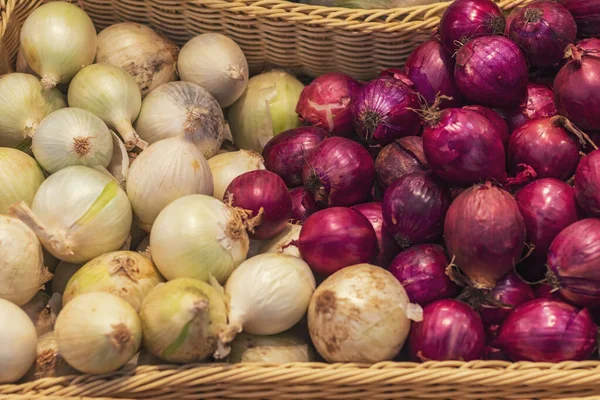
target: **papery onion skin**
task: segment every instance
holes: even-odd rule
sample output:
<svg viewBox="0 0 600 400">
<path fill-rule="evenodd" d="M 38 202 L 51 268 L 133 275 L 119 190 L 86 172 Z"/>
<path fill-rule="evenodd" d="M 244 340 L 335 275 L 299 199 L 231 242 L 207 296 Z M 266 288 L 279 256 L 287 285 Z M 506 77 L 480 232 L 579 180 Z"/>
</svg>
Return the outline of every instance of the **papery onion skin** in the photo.
<svg viewBox="0 0 600 400">
<path fill-rule="evenodd" d="M 282 232 L 270 239 L 258 242 L 258 254 L 271 253 L 287 254 L 293 256 L 300 257 L 300 255 L 298 247 L 293 245 L 293 241 L 298 241 L 302 226 L 295 223 L 288 223 Z"/>
<path fill-rule="evenodd" d="M 502 351 L 514 361 L 523 361 L 546 362 L 579 361 L 588 359 L 596 346 L 597 327 L 594 323 L 587 309 L 580 310 L 563 302 L 545 299 L 537 299 L 521 305 L 510 314 L 501 327 L 497 342 Z"/>
<path fill-rule="evenodd" d="M 77 371 L 66 363 L 59 351 L 54 332 L 50 332 L 40 335 L 37 341 L 37 356 L 31 369 L 25 377 L 25 379 L 31 378 L 31 380 L 50 377 L 58 377 L 78 374 Z"/>
<path fill-rule="evenodd" d="M 322 75 L 313 80 L 310 84 L 303 89 L 296 107 L 296 111 L 304 122 L 311 125 L 322 128 L 332 135 L 349 137 L 353 132 L 351 103 L 358 94 L 361 86 L 359 82 L 352 78 L 344 74 L 336 72 L 331 72 Z"/>
<path fill-rule="evenodd" d="M 27 314 L 16 305 L 4 299 L 0 299 L 0 340 L 6 345 L 10 345 L 10 352 L 7 348 L 1 355 L 0 363 L 3 367 L 0 370 L 0 383 L 11 383 L 15 382 L 25 375 L 36 358 L 36 350 L 37 334 L 34 326 Z"/>
<path fill-rule="evenodd" d="M 236 336 L 235 340 L 231 344 L 231 351 L 227 361 L 230 363 L 241 363 L 264 362 L 275 364 L 280 364 L 292 362 L 308 362 L 315 361 L 316 358 L 310 342 L 302 336 L 292 331 L 288 331 L 280 334 L 263 336 L 264 335 L 254 335 L 243 332 Z"/>
<path fill-rule="evenodd" d="M 318 204 L 325 207 L 342 206 L 350 206 L 364 201 L 368 198 L 375 179 L 375 169 L 373 160 L 368 151 L 356 142 L 340 137 L 333 137 L 324 140 L 318 145 L 307 160 L 303 167 L 302 176 L 305 188 L 313 194 Z"/>
<path fill-rule="evenodd" d="M 598 38 L 586 38 L 588 39 L 583 39 L 577 42 L 576 45 L 580 50 L 582 50 L 590 55 L 595 56 L 600 56 L 599 51 L 600 53 L 600 39 Z"/>
<path fill-rule="evenodd" d="M 387 145 L 380 151 L 375 160 L 375 166 L 377 182 L 384 193 L 393 181 L 411 172 L 423 171 L 428 169 L 428 163 L 423 150 L 423 141 L 421 137 L 417 136 L 406 136 L 395 141 Z"/>
<path fill-rule="evenodd" d="M 450 206 L 446 218 L 444 228 L 444 237 L 449 256 L 453 261 L 469 279 L 471 284 L 476 288 L 483 289 L 492 289 L 495 285 L 497 280 L 513 269 L 521 256 L 525 242 L 525 225 L 516 202 L 509 193 L 492 185 L 488 183 L 474 186 L 461 193 Z"/>
<path fill-rule="evenodd" d="M 476 105 L 469 105 L 462 108 L 474 111 L 482 115 L 486 118 L 496 127 L 504 145 L 506 146 L 509 140 L 510 134 L 513 130 L 509 130 L 507 123 L 498 112 L 493 109 L 487 107 Z"/>
<path fill-rule="evenodd" d="M 600 150 L 595 150 L 580 160 L 575 173 L 574 184 L 575 193 L 578 204 L 588 216 L 596 217 L 600 217 Z"/>
<path fill-rule="evenodd" d="M 303 167 L 313 150 L 328 136 L 326 131 L 318 127 L 301 127 L 285 131 L 275 136 L 268 142 L 263 150 L 263 155 L 265 162 L 266 169 L 279 175 L 284 181 L 288 187 L 294 187 L 302 185 L 302 171 Z"/>
<path fill-rule="evenodd" d="M 399 253 L 393 260 L 389 268 L 389 270 L 399 281 L 405 289 L 411 302 L 418 304 L 423 307 L 433 302 L 441 299 L 454 297 L 458 290 L 457 286 L 445 273 L 446 269 L 450 262 L 442 246 L 435 244 L 420 244 L 408 248 Z"/>
<path fill-rule="evenodd" d="M 33 158 L 25 153 L 15 149 L 0 147 L 0 186 L 2 189 L 0 195 L 0 213 L 6 213 L 11 205 L 19 201 L 23 201 L 30 206 L 37 191 L 45 178 L 42 170 Z"/>
<path fill-rule="evenodd" d="M 448 188 L 430 171 L 420 171 L 405 175 L 394 182 L 385 193 L 383 201 L 383 214 L 384 226 L 402 248 L 415 244 L 434 241 L 441 237 L 443 230 L 443 225 L 447 210 L 451 202 L 451 197 Z"/>
<path fill-rule="evenodd" d="M 238 176 L 246 172 L 265 169 L 264 160 L 261 155 L 253 151 L 242 150 L 237 151 L 222 153 L 210 158 L 208 162 L 213 177 L 214 189 L 213 197 L 222 200 L 228 185 Z"/>
<path fill-rule="evenodd" d="M 292 220 L 296 223 L 302 224 L 308 217 L 321 209 L 317 204 L 313 197 L 311 193 L 307 191 L 304 187 L 297 187 L 289 191 L 292 199 Z"/>
<path fill-rule="evenodd" d="M 399 80 L 406 84 L 408 86 L 414 89 L 415 87 L 414 82 L 411 81 L 409 77 L 405 73 L 403 69 L 395 68 L 389 68 L 380 72 L 379 77 L 391 77 L 395 79 Z"/>
<path fill-rule="evenodd" d="M 490 107 L 517 107 L 525 95 L 528 79 L 528 70 L 526 58 L 520 48 L 513 42 L 502 36 L 486 36 L 471 40 L 461 47 L 456 54 L 455 80 L 460 90 L 468 101 Z"/>
<path fill-rule="evenodd" d="M 352 209 L 353 209 L 359 212 L 369 219 L 375 231 L 377 238 L 379 251 L 374 264 L 387 269 L 393 259 L 400 250 L 400 248 L 393 237 L 384 226 L 383 211 L 383 207 L 381 202 L 370 202 L 353 206 Z"/>
<path fill-rule="evenodd" d="M 414 361 L 444 361 L 451 360 L 468 361 L 482 359 L 485 351 L 485 333 L 482 321 L 477 313 L 468 305 L 453 299 L 444 299 L 433 302 L 423 308 L 423 321 L 415 322 L 410 332 L 409 346 L 411 357 Z"/>
<path fill-rule="evenodd" d="M 371 261 L 376 257 L 378 249 L 377 237 L 371 222 L 359 212 L 349 208 L 339 207 L 331 207 L 311 215 L 305 222 L 301 231 L 298 246 L 302 257 L 316 274 L 329 275 L 343 268 L 348 266 Z"/>
<path fill-rule="evenodd" d="M 509 131 L 512 132 L 524 125 L 527 121 L 538 118 L 549 117 L 555 116 L 557 113 L 552 89 L 545 85 L 530 82 L 527 86 L 527 93 L 526 97 L 518 107 L 504 110 Z"/>
<path fill-rule="evenodd" d="M 600 4 L 594 1 L 584 0 L 559 0 L 559 3 L 563 5 L 573 16 L 577 24 L 578 34 L 586 37 L 591 36 L 596 36 L 600 34 Z"/>
</svg>

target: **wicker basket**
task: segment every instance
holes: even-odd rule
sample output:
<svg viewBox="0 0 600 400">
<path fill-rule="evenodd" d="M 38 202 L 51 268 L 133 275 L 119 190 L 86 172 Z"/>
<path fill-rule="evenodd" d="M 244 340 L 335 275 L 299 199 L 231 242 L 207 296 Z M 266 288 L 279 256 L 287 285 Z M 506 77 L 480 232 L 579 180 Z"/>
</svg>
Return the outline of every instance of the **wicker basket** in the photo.
<svg viewBox="0 0 600 400">
<path fill-rule="evenodd" d="M 281 365 L 241 364 L 236 365 L 206 364 L 179 366 L 145 366 L 101 376 L 86 375 L 44 379 L 13 385 L 0 385 L 0 400 L 109 399 L 290 399 L 359 399 L 363 400 L 427 398 L 432 399 L 540 399 L 545 398 L 600 399 L 600 361 L 568 362 L 558 364 L 521 362 L 477 361 L 473 362 L 428 362 L 424 363 L 386 362 L 373 365 L 312 363 Z M 368 79 L 385 67 L 402 65 L 411 48 L 428 37 L 448 3 L 405 9 L 374 11 L 339 9 L 300 5 L 278 0 L 186 0 L 79 0 L 99 29 L 116 22 L 127 20 L 145 23 L 164 33 L 180 44 L 200 32 L 213 31 L 223 32 L 236 40 L 242 46 L 254 73 L 272 65 L 292 69 L 300 74 L 312 76 L 333 70 L 343 71 L 360 79 Z M 16 57 L 19 29 L 24 19 L 42 0 L 0 0 L 0 73 L 10 71 Z M 507 10 L 530 0 L 505 0 L 499 4 Z"/>
</svg>

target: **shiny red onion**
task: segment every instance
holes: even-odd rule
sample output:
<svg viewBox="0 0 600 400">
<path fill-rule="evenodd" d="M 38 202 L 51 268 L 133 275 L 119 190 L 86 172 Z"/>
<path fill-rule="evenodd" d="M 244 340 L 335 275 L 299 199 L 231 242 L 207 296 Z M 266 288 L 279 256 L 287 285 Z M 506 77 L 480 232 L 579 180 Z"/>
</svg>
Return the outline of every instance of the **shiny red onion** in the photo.
<svg viewBox="0 0 600 400">
<path fill-rule="evenodd" d="M 295 187 L 302 184 L 302 170 L 307 158 L 317 145 L 326 138 L 327 132 L 320 128 L 316 127 L 301 127 L 285 131 L 273 137 L 266 145 L 263 150 L 263 155 L 266 169 L 279 175 L 289 187 Z"/>
<path fill-rule="evenodd" d="M 510 132 L 506 122 L 502 116 L 498 112 L 493 109 L 487 107 L 476 105 L 469 105 L 462 108 L 474 111 L 482 115 L 488 119 L 496 128 L 501 137 L 503 143 L 506 147 L 510 136 Z"/>
<path fill-rule="evenodd" d="M 409 340 L 409 346 L 411 358 L 416 361 L 427 361 L 431 360 L 438 361 L 452 360 L 469 361 L 483 358 L 486 346 L 484 328 L 480 316 L 469 306 L 454 299 L 442 299 L 427 305 L 423 310 L 423 321 L 412 323 Z"/>
<path fill-rule="evenodd" d="M 579 35 L 586 37 L 600 35 L 600 3 L 596 0 L 558 0 L 573 16 L 577 25 Z"/>
<path fill-rule="evenodd" d="M 297 243 L 301 256 L 316 274 L 329 275 L 345 267 L 357 264 L 370 262 L 376 257 L 378 249 L 376 234 L 370 221 L 358 211 L 343 207 L 334 207 L 319 211 L 309 217 L 304 223 Z"/>
<path fill-rule="evenodd" d="M 442 246 L 435 244 L 421 244 L 412 246 L 398 254 L 393 260 L 389 268 L 389 270 L 400 282 L 408 294 L 411 303 L 416 303 L 423 307 L 437 300 L 454 297 L 458 290 L 457 286 L 445 273 L 446 269 L 450 262 Z"/>
<path fill-rule="evenodd" d="M 574 18 L 565 7 L 553 1 L 541 0 L 524 6 L 518 11 L 511 24 L 509 34 L 509 38 L 522 48 L 526 54 L 530 65 L 536 67 L 548 67 L 560 61 L 564 55 L 565 47 L 576 40 L 577 28 Z"/>
<path fill-rule="evenodd" d="M 458 50 L 456 56 L 455 79 L 456 83 L 466 99 L 474 103 L 486 106 L 503 108 L 512 107 L 517 107 L 526 93 L 526 88 L 528 80 L 528 68 L 526 59 L 521 49 L 512 41 L 502 36 L 487 36 L 474 39 L 468 42 Z"/>
<path fill-rule="evenodd" d="M 414 89 L 415 86 L 411 79 L 406 75 L 402 69 L 396 68 L 390 68 L 385 70 L 381 71 L 379 77 L 391 77 L 401 81 L 407 85 L 408 86 Z"/>
<path fill-rule="evenodd" d="M 252 212 L 251 219 L 247 221 L 250 225 L 250 236 L 254 239 L 268 239 L 280 233 L 285 227 L 292 215 L 292 200 L 284 181 L 275 173 L 265 170 L 257 170 L 245 173 L 235 178 L 226 189 L 225 198 L 230 198 L 234 207 L 238 207 Z"/>
<path fill-rule="evenodd" d="M 421 171 L 408 174 L 393 182 L 385 193 L 383 201 L 383 212 L 384 226 L 402 248 L 415 244 L 435 241 L 440 238 L 442 234 L 445 215 L 451 202 L 449 189 L 429 171 Z"/>
<path fill-rule="evenodd" d="M 383 148 L 379 153 L 375 161 L 375 166 L 377 181 L 382 191 L 385 192 L 389 186 L 395 180 L 411 172 L 423 171 L 428 169 L 428 164 L 424 154 L 422 138 L 417 136 L 408 136 L 397 140 Z"/>
<path fill-rule="evenodd" d="M 600 217 L 600 150 L 596 150 L 581 159 L 577 167 L 575 175 L 574 184 L 575 193 L 577 201 L 582 210 L 589 216 Z"/>
<path fill-rule="evenodd" d="M 318 204 L 324 207 L 339 206 L 348 206 L 363 202 L 368 199 L 374 183 L 375 175 L 374 163 L 368 151 L 358 143 L 345 138 L 333 137 L 326 139 L 317 146 L 308 158 L 303 167 L 302 174 L 304 186 L 314 197 Z"/>
<path fill-rule="evenodd" d="M 446 51 L 439 41 L 435 39 L 431 39 L 415 48 L 408 58 L 405 65 L 405 71 L 410 80 L 413 82 L 417 90 L 427 101 L 431 105 L 434 103 L 438 94 L 444 95 L 453 98 L 450 100 L 444 100 L 441 104 L 442 108 L 453 107 L 460 107 L 462 100 L 462 95 L 457 86 L 454 80 L 454 61 L 451 54 Z"/>
<path fill-rule="evenodd" d="M 510 133 L 523 125 L 529 120 L 537 118 L 556 116 L 557 112 L 552 89 L 548 86 L 530 82 L 527 86 L 527 94 L 518 107 L 507 109 L 504 112 Z"/>
<path fill-rule="evenodd" d="M 320 210 L 320 208 L 315 201 L 313 196 L 302 187 L 298 187 L 290 190 L 290 194 L 292 198 L 292 219 L 294 223 L 301 224 L 311 215 Z"/>
<path fill-rule="evenodd" d="M 352 120 L 351 103 L 359 91 L 361 86 L 359 82 L 343 73 L 332 72 L 319 76 L 303 89 L 297 105 L 296 110 L 302 120 L 306 123 L 323 128 L 332 135 L 348 137 L 353 132 Z"/>
<path fill-rule="evenodd" d="M 444 236 L 449 256 L 454 259 L 454 263 L 469 279 L 472 286 L 479 289 L 492 289 L 500 278 L 512 270 L 522 253 L 525 241 L 525 225 L 515 200 L 509 193 L 492 185 L 488 183 L 474 186 L 461 193 L 451 205 L 446 216 L 444 230 Z"/>
<path fill-rule="evenodd" d="M 460 186 L 467 186 L 485 180 L 494 180 L 502 183 L 507 180 L 506 170 L 505 151 L 500 130 L 486 118 L 475 111 L 455 108 L 432 112 L 426 118 L 426 125 L 422 136 L 424 152 L 430 167 L 438 176 L 452 184 Z"/>
<path fill-rule="evenodd" d="M 556 116 L 536 119 L 528 121 L 522 126 L 513 132 L 509 140 L 507 161 L 509 173 L 514 174 L 518 172 L 520 165 L 527 165 L 534 170 L 539 178 L 552 178 L 567 180 L 573 175 L 578 164 L 580 147 L 578 140 L 564 128 L 564 117 Z"/>
<path fill-rule="evenodd" d="M 370 144 L 386 145 L 401 137 L 419 134 L 421 127 L 419 116 L 411 109 L 418 109 L 420 106 L 416 92 L 400 80 L 390 77 L 379 77 L 365 84 L 352 104 L 352 110 L 355 129 L 361 139 L 365 140 Z"/>
<path fill-rule="evenodd" d="M 441 41 L 446 50 L 453 54 L 462 44 L 471 39 L 483 36 L 502 34 L 505 27 L 505 19 L 503 14 L 499 7 L 491 0 L 456 0 L 448 6 L 441 19 L 439 29 Z"/>
<path fill-rule="evenodd" d="M 382 206 L 382 202 L 370 202 L 357 205 L 352 207 L 355 210 L 359 212 L 367 218 L 371 223 L 375 231 L 377 237 L 379 252 L 376 259 L 376 264 L 384 268 L 388 268 L 392 260 L 400 250 L 399 246 L 389 232 L 385 228 L 383 223 Z"/>
<path fill-rule="evenodd" d="M 514 361 L 557 362 L 572 360 L 584 360 L 590 357 L 596 346 L 597 327 L 594 323 L 587 309 L 580 310 L 575 307 L 560 301 L 544 299 L 535 299 L 516 308 L 507 318 L 502 325 L 496 345 Z"/>
</svg>

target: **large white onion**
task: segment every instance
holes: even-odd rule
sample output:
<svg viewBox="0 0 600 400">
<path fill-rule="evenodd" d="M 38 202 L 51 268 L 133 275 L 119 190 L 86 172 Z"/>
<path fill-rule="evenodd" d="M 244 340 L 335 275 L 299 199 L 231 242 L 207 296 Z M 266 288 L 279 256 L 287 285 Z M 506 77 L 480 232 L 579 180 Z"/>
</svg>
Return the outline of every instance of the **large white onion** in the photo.
<svg viewBox="0 0 600 400">
<path fill-rule="evenodd" d="M 328 362 L 360 362 L 371 363 L 394 359 L 404 344 L 410 329 L 410 320 L 422 321 L 422 310 L 417 304 L 411 304 L 404 288 L 392 274 L 380 267 L 368 264 L 360 264 L 341 269 L 322 282 L 312 296 L 308 310 L 308 323 L 310 335 L 317 350 Z"/>
<path fill-rule="evenodd" d="M 33 158 L 21 151 L 15 149 L 0 147 L 0 213 L 6 213 L 11 205 L 20 201 L 24 201 L 27 205 L 31 204 L 36 193 L 45 178 L 42 170 Z"/>
<path fill-rule="evenodd" d="M 3 343 L 0 347 L 0 384 L 5 383 L 12 383 L 18 380 L 26 374 L 36 357 L 36 346 L 37 336 L 35 328 L 32 322 L 26 313 L 14 304 L 6 300 L 0 299 L 0 343 Z"/>
<path fill-rule="evenodd" d="M 209 159 L 208 162 L 212 173 L 214 185 L 214 192 L 213 196 L 219 200 L 223 200 L 224 193 L 232 180 L 244 173 L 256 170 L 264 170 L 265 168 L 263 157 L 259 154 L 253 151 L 245 150 L 221 153 Z"/>
<path fill-rule="evenodd" d="M 276 253 L 292 255 L 293 256 L 300 257 L 299 248 L 296 246 L 290 243 L 299 239 L 300 232 L 303 225 L 288 223 L 282 232 L 270 239 L 262 241 L 259 250 L 259 254 L 268 253 Z"/>
<path fill-rule="evenodd" d="M 153 225 L 150 237 L 150 246 L 153 260 L 162 275 L 168 280 L 182 277 L 193 278 L 208 282 L 211 275 L 221 283 L 225 282 L 234 269 L 246 258 L 249 246 L 249 239 L 240 216 L 233 208 L 212 197 L 204 195 L 191 195 L 176 200 L 163 209 Z"/>
<path fill-rule="evenodd" d="M 308 339 L 297 333 L 292 331 L 287 331 L 279 334 L 263 336 L 264 335 L 254 335 L 243 332 L 237 335 L 231 344 L 231 350 L 228 358 L 228 362 L 235 363 L 241 363 L 255 362 L 279 364 L 294 362 L 308 362 L 315 361 L 315 356 L 314 351 Z"/>
<path fill-rule="evenodd" d="M 176 65 L 179 49 L 173 42 L 144 25 L 131 22 L 125 22 L 112 25 L 101 31 L 97 37 L 97 44 L 96 63 L 108 63 L 122 68 L 132 76 L 140 88 L 142 96 L 146 96 L 152 90 L 163 84 L 177 79 Z"/>
</svg>

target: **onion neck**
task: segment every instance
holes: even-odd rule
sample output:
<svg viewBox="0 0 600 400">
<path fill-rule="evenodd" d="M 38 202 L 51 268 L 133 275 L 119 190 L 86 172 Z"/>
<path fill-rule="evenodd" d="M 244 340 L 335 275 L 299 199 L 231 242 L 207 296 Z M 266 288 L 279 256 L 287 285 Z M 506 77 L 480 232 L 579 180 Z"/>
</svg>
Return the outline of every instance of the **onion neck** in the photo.
<svg viewBox="0 0 600 400">
<path fill-rule="evenodd" d="M 137 147 L 143 150 L 148 147 L 148 143 L 141 139 L 133 127 L 129 119 L 124 119 L 114 123 L 115 128 L 124 141 L 126 149 L 129 151 Z"/>
<path fill-rule="evenodd" d="M 571 59 L 576 66 L 581 67 L 582 63 L 583 51 L 573 44 L 569 44 L 566 49 L 565 52 L 564 58 L 567 59 Z"/>
<path fill-rule="evenodd" d="M 229 323 L 225 329 L 219 335 L 219 339 L 223 344 L 227 344 L 231 343 L 237 334 L 242 332 L 242 323 L 233 318 Z"/>
<path fill-rule="evenodd" d="M 321 178 L 317 172 L 313 169 L 310 174 L 308 179 L 305 185 L 305 189 L 311 193 L 314 197 L 317 203 L 319 203 L 322 205 L 328 205 L 328 201 L 329 195 L 325 186 Z"/>
<path fill-rule="evenodd" d="M 498 16 L 492 18 L 489 23 L 490 26 L 494 35 L 501 35 L 504 33 L 506 26 L 506 22 L 504 17 L 502 16 Z"/>
<path fill-rule="evenodd" d="M 23 137 L 26 139 L 31 139 L 34 135 L 39 125 L 37 121 L 29 120 L 27 122 L 26 120 L 23 130 Z"/>
<path fill-rule="evenodd" d="M 554 126 L 563 128 L 567 131 L 576 136 L 582 146 L 585 147 L 589 144 L 594 150 L 598 149 L 597 145 L 593 141 L 585 132 L 581 130 L 572 123 L 569 119 L 565 117 L 560 115 L 555 116 L 551 117 L 551 122 Z"/>
<path fill-rule="evenodd" d="M 48 377 L 52 377 L 55 375 L 59 361 L 60 355 L 58 349 L 46 349 L 37 356 L 35 364 L 35 378 Z"/>
<path fill-rule="evenodd" d="M 45 74 L 42 78 L 41 81 L 41 85 L 43 90 L 47 91 L 53 89 L 59 82 L 59 81 L 58 77 L 50 75 Z"/>
<path fill-rule="evenodd" d="M 244 68 L 238 65 L 229 65 L 227 73 L 228 77 L 233 80 L 241 80 L 241 81 L 245 80 L 243 73 L 244 73 Z"/>
<path fill-rule="evenodd" d="M 537 8 L 533 7 L 535 8 L 528 8 L 524 13 L 523 17 L 526 23 L 539 22 L 543 14 L 541 8 Z"/>
</svg>

